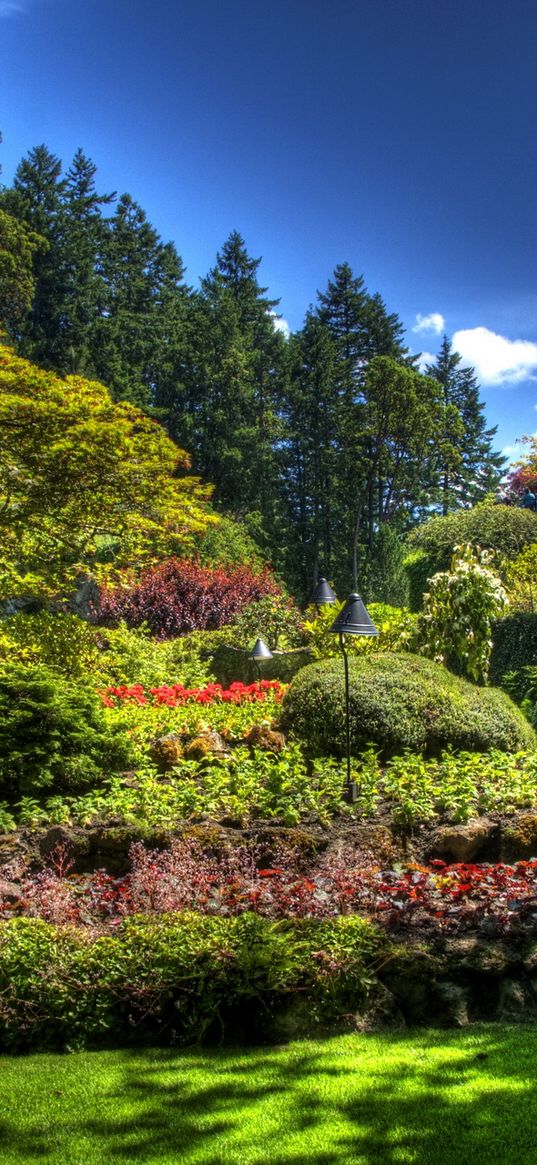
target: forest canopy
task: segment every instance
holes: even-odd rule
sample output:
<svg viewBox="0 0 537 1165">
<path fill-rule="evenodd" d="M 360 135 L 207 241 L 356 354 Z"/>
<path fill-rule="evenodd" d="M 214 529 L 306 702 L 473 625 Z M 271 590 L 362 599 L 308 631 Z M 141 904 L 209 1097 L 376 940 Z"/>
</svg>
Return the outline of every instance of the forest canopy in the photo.
<svg viewBox="0 0 537 1165">
<path fill-rule="evenodd" d="M 250 255 L 239 231 L 232 231 L 197 290 L 186 283 L 183 262 L 173 242 L 164 242 L 132 194 L 99 191 L 96 165 L 79 149 L 67 170 L 46 145 L 33 148 L 19 164 L 11 187 L 0 190 L 0 280 L 20 267 L 22 295 L 18 302 L 6 294 L 0 304 L 0 319 L 18 354 L 59 376 L 106 384 L 112 399 L 143 411 L 147 420 L 138 420 L 155 456 L 157 433 L 177 444 L 174 456 L 163 443 L 162 463 L 167 474 L 173 456 L 186 467 L 184 448 L 190 453 L 194 472 L 214 485 L 213 503 L 220 512 L 239 519 L 293 590 L 305 597 L 319 572 L 329 576 L 342 591 L 358 581 L 367 593 L 373 579 L 396 569 L 394 549 L 402 534 L 433 513 L 446 514 L 479 502 L 499 486 L 505 460 L 493 448 L 495 429 L 487 427 L 477 381 L 445 336 L 437 359 L 422 372 L 405 346 L 402 321 L 345 261 L 338 264 L 297 332 L 288 337 L 278 325 L 278 303 L 260 281 L 261 260 Z M 66 557 L 85 558 L 93 538 L 91 520 L 81 543 L 68 548 Z M 31 570 L 32 554 L 25 545 L 12 558 L 24 573 Z M 38 558 L 46 558 L 53 539 L 50 531 L 39 540 Z M 67 397 L 73 402 L 78 391 L 67 378 Z M 159 503 L 166 510 L 167 485 Z M 129 410 L 116 414 L 125 424 Z"/>
</svg>

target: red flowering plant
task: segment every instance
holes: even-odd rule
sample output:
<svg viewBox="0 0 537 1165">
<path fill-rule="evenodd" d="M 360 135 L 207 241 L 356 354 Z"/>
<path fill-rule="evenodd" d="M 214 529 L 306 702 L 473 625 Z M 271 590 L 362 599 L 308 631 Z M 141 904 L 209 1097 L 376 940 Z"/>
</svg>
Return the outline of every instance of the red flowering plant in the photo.
<svg viewBox="0 0 537 1165">
<path fill-rule="evenodd" d="M 165 684 L 145 690 L 142 684 L 110 686 L 100 693 L 101 699 L 105 706 L 113 708 L 123 701 L 129 701 L 139 705 L 164 705 L 171 708 L 192 704 L 208 705 L 224 703 L 238 705 L 246 703 L 263 702 L 272 696 L 278 703 L 282 698 L 286 687 L 276 680 L 270 681 L 264 680 L 247 685 L 238 681 L 225 688 L 218 683 L 211 683 L 202 688 L 187 688 L 179 683 L 169 685 Z"/>
<path fill-rule="evenodd" d="M 141 844 L 131 846 L 131 872 L 118 878 L 100 870 L 90 875 L 73 875 L 63 853 L 53 857 L 49 867 L 37 874 L 21 872 L 18 896 L 7 887 L 0 897 L 0 918 L 26 913 L 58 923 L 67 923 L 102 930 L 118 924 L 126 915 L 195 911 L 204 915 L 233 916 L 251 911 L 272 919 L 303 917 L 325 919 L 354 914 L 372 918 L 389 931 L 417 930 L 425 934 L 451 934 L 476 930 L 487 935 L 533 933 L 537 930 L 537 858 L 509 865 L 431 862 L 429 866 L 410 865 L 405 870 L 383 870 L 371 865 L 365 854 L 346 848 L 325 856 L 306 874 L 302 869 L 295 850 L 277 852 L 273 865 L 262 865 L 262 852 L 254 846 L 241 845 L 219 854 L 209 854 L 195 841 L 183 838 L 163 852 L 149 851 Z"/>
</svg>

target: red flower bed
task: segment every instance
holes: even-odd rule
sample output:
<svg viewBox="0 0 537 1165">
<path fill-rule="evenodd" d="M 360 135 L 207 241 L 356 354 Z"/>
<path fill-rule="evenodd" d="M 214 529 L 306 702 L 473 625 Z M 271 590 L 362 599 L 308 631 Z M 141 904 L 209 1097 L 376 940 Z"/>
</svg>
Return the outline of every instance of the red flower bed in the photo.
<svg viewBox="0 0 537 1165">
<path fill-rule="evenodd" d="M 273 695 L 277 701 L 281 700 L 285 686 L 274 680 L 255 683 L 247 685 L 237 681 L 233 683 L 226 690 L 218 683 L 210 684 L 203 688 L 185 688 L 182 684 L 164 685 L 146 690 L 141 684 L 117 686 L 110 686 L 100 693 L 101 700 L 105 706 L 116 707 L 120 702 L 129 701 L 139 705 L 152 704 L 174 707 L 190 704 L 208 705 L 217 703 L 240 704 L 265 701 L 269 695 Z"/>
<path fill-rule="evenodd" d="M 116 925 L 128 914 L 192 910 L 211 915 L 233 915 L 252 910 L 270 918 L 303 917 L 328 918 L 343 914 L 357 913 L 378 920 L 387 930 L 419 927 L 427 933 L 449 934 L 474 930 L 490 935 L 537 931 L 537 860 L 517 862 L 514 866 L 431 863 L 430 867 L 411 866 L 402 872 L 381 870 L 365 866 L 350 852 L 327 858 L 307 876 L 293 869 L 296 854 L 282 854 L 279 865 L 258 869 L 256 852 L 243 846 L 211 858 L 191 841 L 178 841 L 166 852 L 148 852 L 141 843 L 131 847 L 132 872 L 122 877 L 114 877 L 101 870 L 91 875 L 72 876 L 63 851 L 57 856 L 51 868 L 22 878 L 18 901 L 10 890 L 0 901 L 0 918 L 16 913 L 39 916 L 56 923 L 72 923 L 98 928 Z"/>
</svg>

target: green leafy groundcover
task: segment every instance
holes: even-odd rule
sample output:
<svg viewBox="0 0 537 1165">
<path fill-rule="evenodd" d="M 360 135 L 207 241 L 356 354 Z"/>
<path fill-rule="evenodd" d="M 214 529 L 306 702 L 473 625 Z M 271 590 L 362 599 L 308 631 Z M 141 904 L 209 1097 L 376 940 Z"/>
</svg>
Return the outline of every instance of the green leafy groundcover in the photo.
<svg viewBox="0 0 537 1165">
<path fill-rule="evenodd" d="M 362 1005 L 374 979 L 373 964 L 381 942 L 375 927 L 355 915 L 324 921 L 305 919 L 271 921 L 249 912 L 237 917 L 209 917 L 187 912 L 150 917 L 140 915 L 127 918 L 114 934 L 91 939 L 73 927 L 55 927 L 39 919 L 21 918 L 0 925 L 0 1048 L 94 1046 L 103 1040 L 115 1043 L 158 1036 L 166 1042 L 196 1042 L 216 1025 L 223 1035 L 226 1018 L 235 1011 L 244 1017 L 251 1007 L 252 1024 L 297 994 L 319 1012 L 319 1018 L 333 1019 Z"/>
<path fill-rule="evenodd" d="M 43 1165 L 112 1165 L 136 1160 L 146 1165 L 324 1165 L 433 1165 L 518 1165 L 535 1160 L 537 1028 L 481 1025 L 462 1031 L 428 1031 L 345 1036 L 322 1041 L 300 1041 L 279 1049 L 155 1050 L 1 1057 L 0 1156 L 3 1165 L 26 1165 L 36 1159 Z"/>
</svg>

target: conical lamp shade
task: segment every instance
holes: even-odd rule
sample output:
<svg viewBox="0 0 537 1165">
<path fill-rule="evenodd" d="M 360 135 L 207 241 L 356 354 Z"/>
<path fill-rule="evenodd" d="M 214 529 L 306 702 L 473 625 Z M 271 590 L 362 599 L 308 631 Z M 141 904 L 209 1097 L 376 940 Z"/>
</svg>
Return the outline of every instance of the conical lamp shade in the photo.
<svg viewBox="0 0 537 1165">
<path fill-rule="evenodd" d="M 330 628 L 331 632 L 347 635 L 355 635 L 378 636 L 378 631 L 372 622 L 362 600 L 358 594 L 354 593 L 349 596 L 345 605 Z"/>
<path fill-rule="evenodd" d="M 312 593 L 310 600 L 310 604 L 314 604 L 318 606 L 333 603 L 336 599 L 336 595 L 324 577 L 320 577 Z"/>
<path fill-rule="evenodd" d="M 252 653 L 252 659 L 256 662 L 266 659 L 270 659 L 273 658 L 272 653 L 263 641 L 259 637 L 255 643 Z"/>
</svg>

